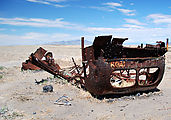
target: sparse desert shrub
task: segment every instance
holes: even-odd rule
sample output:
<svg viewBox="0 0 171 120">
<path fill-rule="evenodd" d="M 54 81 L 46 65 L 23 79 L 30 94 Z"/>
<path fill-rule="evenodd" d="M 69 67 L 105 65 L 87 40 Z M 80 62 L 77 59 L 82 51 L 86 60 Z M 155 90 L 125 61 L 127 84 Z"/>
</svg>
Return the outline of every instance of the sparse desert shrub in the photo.
<svg viewBox="0 0 171 120">
<path fill-rule="evenodd" d="M 0 79 L 4 78 L 3 77 L 3 75 L 0 75 Z"/>
<path fill-rule="evenodd" d="M 4 66 L 0 66 L 0 70 L 3 70 L 4 68 Z"/>
</svg>

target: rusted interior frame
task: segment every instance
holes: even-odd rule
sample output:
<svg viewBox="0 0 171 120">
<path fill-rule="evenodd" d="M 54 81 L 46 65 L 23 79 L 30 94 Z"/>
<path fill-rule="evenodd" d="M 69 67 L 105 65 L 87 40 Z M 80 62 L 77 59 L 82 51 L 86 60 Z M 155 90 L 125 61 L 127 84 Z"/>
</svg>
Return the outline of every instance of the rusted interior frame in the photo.
<svg viewBox="0 0 171 120">
<path fill-rule="evenodd" d="M 130 93 L 138 91 L 144 91 L 152 89 L 156 87 L 160 82 L 162 78 L 164 72 L 164 68 L 165 64 L 163 55 L 167 51 L 165 47 L 166 46 L 161 46 L 161 44 L 159 44 L 155 46 L 148 46 L 147 44 L 146 48 L 140 47 L 142 48 L 130 48 L 122 47 L 122 43 L 127 39 L 121 39 L 123 40 L 119 43 L 118 41 L 118 44 L 120 44 L 113 47 L 115 48 L 119 48 L 121 53 L 122 53 L 122 56 L 115 55 L 121 58 L 105 59 L 104 53 L 105 51 L 104 47 L 105 49 L 106 45 L 110 45 L 106 43 L 106 44 L 102 41 L 99 42 L 101 43 L 98 43 L 94 41 L 93 45 L 98 45 L 96 46 L 91 46 L 84 48 L 83 47 L 84 53 L 82 56 L 84 55 L 83 63 L 87 62 L 87 66 L 88 64 L 90 70 L 89 71 L 88 77 L 85 77 L 85 87 L 92 93 L 97 95 L 108 94 L 123 94 Z M 110 83 L 110 76 L 114 70 L 127 70 L 129 69 L 133 69 L 137 72 L 133 74 L 135 75 L 136 73 L 136 81 L 135 85 L 130 87 L 120 88 L 113 88 Z M 153 77 L 154 77 L 155 82 L 146 84 L 147 85 L 139 85 L 139 76 L 143 75 L 144 74 L 148 74 L 147 76 L 152 76 L 152 74 L 149 74 L 148 70 L 147 73 L 139 73 L 139 71 L 143 68 L 148 68 L 146 69 L 153 68 L 153 67 L 158 68 L 160 68 L 154 73 L 153 73 Z M 138 51 L 137 53 L 145 52 L 149 52 L 154 53 L 150 56 L 151 55 L 141 54 L 143 55 L 138 57 L 134 56 L 135 53 L 130 56 L 129 54 L 132 51 Z M 121 64 L 117 68 L 115 65 L 114 69 L 111 65 L 110 66 L 111 62 L 116 62 L 116 61 L 120 62 L 125 61 L 125 65 Z M 123 77 L 121 71 L 119 76 L 116 76 L 121 79 L 120 77 Z M 116 51 L 112 51 L 117 53 L 117 49 L 114 49 L 116 50 Z M 129 51 L 129 53 L 127 53 L 124 51 Z M 111 40 L 111 36 L 107 36 L 110 38 Z M 98 63 L 100 59 L 101 63 Z M 129 79 L 130 82 L 133 79 Z M 133 57 L 134 58 L 129 58 L 129 57 Z M 114 43 L 117 44 L 117 42 Z M 150 79 L 152 78 L 147 78 Z"/>
<path fill-rule="evenodd" d="M 90 65 L 90 72 L 89 76 L 85 81 L 85 87 L 92 93 L 97 95 L 108 94 L 124 94 L 131 93 L 139 91 L 144 91 L 148 90 L 153 89 L 159 84 L 162 78 L 164 71 L 164 67 L 165 65 L 163 63 L 165 58 L 161 57 L 159 58 L 158 58 L 142 62 L 143 63 L 139 63 L 135 61 L 134 62 L 131 66 L 129 62 L 126 62 L 126 64 L 125 68 L 121 67 L 115 68 L 111 68 L 110 63 L 103 62 L 103 60 L 101 60 L 101 63 L 99 60 L 95 62 L 96 66 L 96 67 L 94 70 Z M 136 81 L 135 85 L 129 87 L 121 88 L 115 88 L 111 86 L 110 81 L 110 76 L 113 70 L 123 70 L 127 68 L 136 70 Z M 154 82 L 151 84 L 144 85 L 140 85 L 138 84 L 139 76 L 139 72 L 141 68 L 155 68 L 153 67 L 157 67 L 160 69 L 154 73 L 153 74 L 153 78 Z M 151 64 L 152 63 L 154 64 Z M 144 67 L 141 67 L 142 66 Z"/>
</svg>

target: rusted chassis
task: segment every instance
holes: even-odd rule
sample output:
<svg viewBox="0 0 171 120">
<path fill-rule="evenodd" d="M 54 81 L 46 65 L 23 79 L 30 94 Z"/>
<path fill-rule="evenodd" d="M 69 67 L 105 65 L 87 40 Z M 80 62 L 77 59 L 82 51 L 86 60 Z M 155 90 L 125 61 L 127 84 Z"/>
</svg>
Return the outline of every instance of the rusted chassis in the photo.
<svg viewBox="0 0 171 120">
<path fill-rule="evenodd" d="M 165 63 L 165 58 L 162 56 L 158 58 L 146 58 L 142 59 L 138 58 L 131 59 L 115 59 L 108 61 L 107 61 L 101 57 L 102 58 L 99 58 L 93 62 L 89 62 L 89 74 L 85 79 L 85 86 L 88 91 L 96 95 L 115 94 L 127 94 L 131 93 L 140 92 L 151 90 L 156 88 L 161 81 L 164 73 Z M 133 69 L 136 71 L 135 81 L 134 85 L 127 87 L 120 87 L 122 88 L 114 87 L 112 86 L 110 81 L 111 77 L 113 71 L 120 70 L 130 70 Z M 150 74 L 147 79 L 149 83 L 143 85 L 139 85 L 140 81 L 139 80 L 140 72 L 141 68 L 142 70 L 144 68 L 158 68 L 158 70 L 153 73 Z M 112 62 L 113 63 L 124 63 L 124 67 L 122 66 L 113 66 Z"/>
<path fill-rule="evenodd" d="M 122 44 L 128 38 L 113 38 L 111 42 L 112 36 L 100 36 L 95 38 L 93 45 L 84 48 L 84 38 L 81 39 L 82 59 L 82 67 L 78 67 L 74 61 L 74 58 L 73 61 L 75 66 L 73 68 L 76 69 L 68 74 L 66 74 L 64 69 L 61 69 L 59 65 L 55 63 L 52 53 L 47 51 L 42 48 L 37 49 L 36 53 L 32 53 L 27 61 L 23 63 L 23 68 L 34 69 L 34 67 L 40 68 L 56 76 L 59 76 L 69 81 L 75 81 L 85 87 L 86 90 L 95 95 L 118 94 L 127 94 L 146 91 L 154 89 L 158 86 L 161 81 L 163 77 L 165 66 L 165 59 L 164 55 L 168 49 L 168 39 L 166 48 L 164 42 L 159 41 L 157 45 L 146 45 L 143 49 L 143 46 L 135 48 L 123 47 Z"/>
<path fill-rule="evenodd" d="M 93 45 L 88 47 L 84 48 L 84 38 L 82 38 L 82 59 L 84 69 L 85 87 L 89 92 L 95 95 L 118 94 L 127 94 L 152 90 L 156 88 L 162 80 L 164 72 L 165 66 L 165 59 L 164 55 L 168 49 L 168 38 L 167 41 L 167 46 L 165 49 L 165 43 L 160 41 L 158 45 L 147 45 L 143 49 L 143 46 L 137 48 L 133 48 L 123 47 L 122 44 L 127 39 L 121 38 L 113 38 L 111 42 L 112 36 L 100 36 L 95 38 Z"/>
</svg>

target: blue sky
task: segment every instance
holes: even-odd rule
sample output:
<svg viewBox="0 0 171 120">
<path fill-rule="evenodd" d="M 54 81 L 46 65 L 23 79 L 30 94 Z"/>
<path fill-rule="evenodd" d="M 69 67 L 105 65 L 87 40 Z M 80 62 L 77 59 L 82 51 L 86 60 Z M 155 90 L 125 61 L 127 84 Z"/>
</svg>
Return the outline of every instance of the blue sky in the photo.
<svg viewBox="0 0 171 120">
<path fill-rule="evenodd" d="M 84 36 L 86 40 L 93 41 L 95 36 L 102 35 L 113 35 L 113 37 L 128 37 L 129 39 L 126 44 L 154 43 L 159 40 L 165 41 L 166 38 L 171 38 L 171 0 L 0 0 L 0 45 L 28 45 L 43 44 L 58 41 L 78 40 L 82 36 Z"/>
</svg>

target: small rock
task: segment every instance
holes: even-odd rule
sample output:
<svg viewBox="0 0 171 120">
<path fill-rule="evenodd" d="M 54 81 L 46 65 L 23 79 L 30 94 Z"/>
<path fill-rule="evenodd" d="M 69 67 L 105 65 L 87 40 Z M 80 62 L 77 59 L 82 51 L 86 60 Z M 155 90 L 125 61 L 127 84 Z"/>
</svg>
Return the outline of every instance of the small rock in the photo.
<svg viewBox="0 0 171 120">
<path fill-rule="evenodd" d="M 43 87 L 43 92 L 53 92 L 53 86 L 51 85 L 47 85 Z"/>
</svg>

